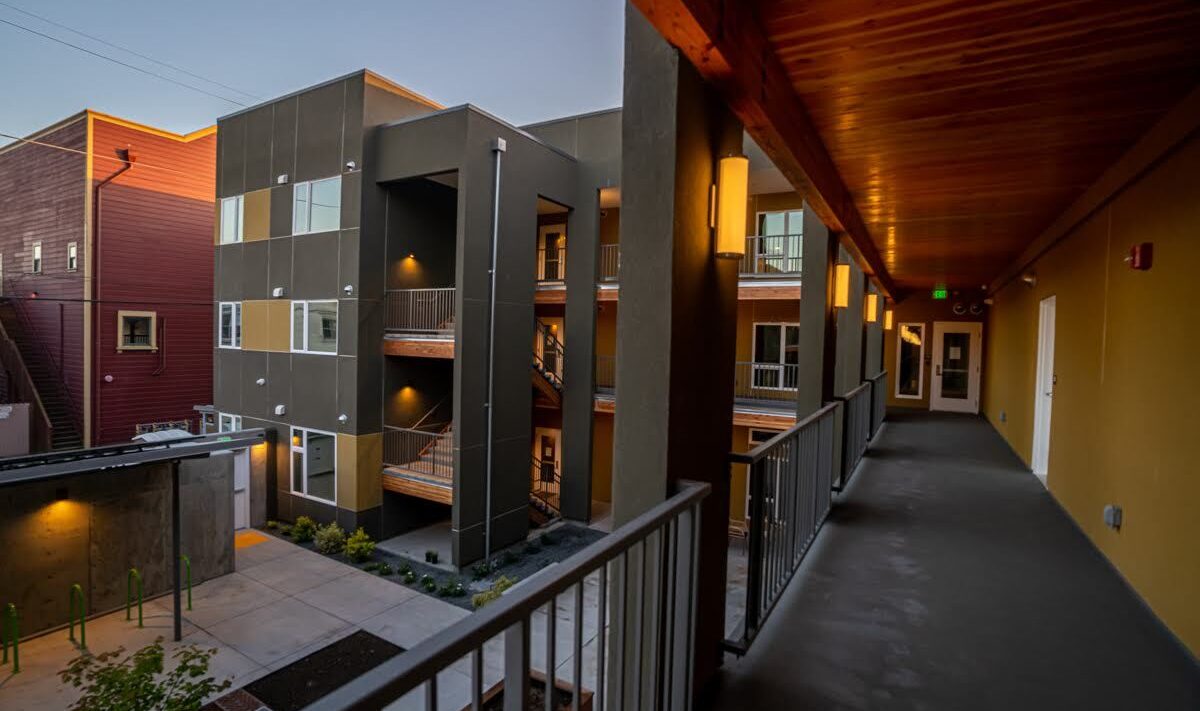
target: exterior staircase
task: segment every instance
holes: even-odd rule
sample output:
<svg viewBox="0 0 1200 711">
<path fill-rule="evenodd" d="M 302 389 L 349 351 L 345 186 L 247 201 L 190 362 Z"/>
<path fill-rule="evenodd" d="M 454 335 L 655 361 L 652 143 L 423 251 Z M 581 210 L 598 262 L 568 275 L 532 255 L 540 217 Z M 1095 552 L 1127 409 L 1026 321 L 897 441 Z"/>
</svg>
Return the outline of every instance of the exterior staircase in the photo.
<svg viewBox="0 0 1200 711">
<path fill-rule="evenodd" d="M 537 528 L 561 518 L 561 505 L 560 501 L 561 481 L 561 474 L 556 466 L 550 463 L 544 467 L 542 460 L 536 458 L 532 461 L 530 500 L 530 520 Z"/>
<path fill-rule="evenodd" d="M 18 306 L 9 299 L 3 297 L 0 301 L 0 327 L 3 331 L 2 337 L 15 346 L 51 427 L 50 448 L 54 450 L 76 449 L 82 447 L 82 438 L 77 424 L 75 408 L 58 367 L 44 347 L 37 344 L 29 337 L 24 320 L 18 310 Z"/>
<path fill-rule="evenodd" d="M 563 385 L 562 374 L 564 351 L 563 345 L 543 322 L 535 319 L 535 327 L 536 341 L 532 356 L 532 374 L 533 384 L 538 393 L 553 407 L 561 407 Z"/>
</svg>

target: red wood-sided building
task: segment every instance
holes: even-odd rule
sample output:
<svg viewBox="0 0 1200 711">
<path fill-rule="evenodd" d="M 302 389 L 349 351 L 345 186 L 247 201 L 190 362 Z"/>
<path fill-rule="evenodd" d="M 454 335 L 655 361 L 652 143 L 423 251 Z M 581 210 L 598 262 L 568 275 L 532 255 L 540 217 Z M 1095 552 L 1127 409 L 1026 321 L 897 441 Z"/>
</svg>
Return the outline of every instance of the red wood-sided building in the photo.
<svg viewBox="0 0 1200 711">
<path fill-rule="evenodd" d="M 173 424 L 199 431 L 194 407 L 211 401 L 213 332 L 212 303 L 216 126 L 181 135 L 87 110 L 0 149 L 0 310 L 0 343 L 11 342 L 16 348 L 4 349 L 3 390 L 7 401 L 34 399 L 32 431 L 49 430 L 38 445 L 59 448 L 126 442 L 140 432 Z M 33 384 L 37 398 L 22 392 L 21 383 Z"/>
</svg>

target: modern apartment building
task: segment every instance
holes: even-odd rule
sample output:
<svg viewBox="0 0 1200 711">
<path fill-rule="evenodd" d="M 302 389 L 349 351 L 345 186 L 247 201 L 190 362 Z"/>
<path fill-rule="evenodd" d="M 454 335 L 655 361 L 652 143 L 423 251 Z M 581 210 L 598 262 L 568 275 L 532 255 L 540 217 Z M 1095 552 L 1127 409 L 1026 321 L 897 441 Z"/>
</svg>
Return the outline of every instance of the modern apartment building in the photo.
<svg viewBox="0 0 1200 711">
<path fill-rule="evenodd" d="M 180 135 L 88 109 L 0 149 L 0 324 L 7 402 L 30 402 L 32 448 L 57 449 L 128 441 L 141 432 L 168 427 L 198 430 L 194 406 L 210 401 L 212 344 L 206 295 L 212 289 L 212 209 L 216 145 L 215 126 Z"/>
</svg>

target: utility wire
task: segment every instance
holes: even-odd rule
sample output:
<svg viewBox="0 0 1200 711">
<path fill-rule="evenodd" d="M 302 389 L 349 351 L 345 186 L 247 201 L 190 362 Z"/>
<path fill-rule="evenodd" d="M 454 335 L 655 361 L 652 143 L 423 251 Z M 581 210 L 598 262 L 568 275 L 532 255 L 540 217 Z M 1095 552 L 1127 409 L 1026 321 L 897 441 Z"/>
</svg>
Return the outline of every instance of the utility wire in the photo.
<svg viewBox="0 0 1200 711">
<path fill-rule="evenodd" d="M 0 17 L 0 22 L 7 25 L 77 50 L 93 56 L 139 72 L 177 85 L 238 106 L 246 107 L 247 105 L 239 101 L 223 96 L 175 79 L 86 48 Z"/>
<path fill-rule="evenodd" d="M 258 96 L 171 64 L 156 59 L 145 54 L 105 40 L 101 38 L 78 30 L 40 15 L 28 11 L 6 2 L 0 1 L 0 5 L 22 14 L 104 45 L 127 53 L 134 56 L 183 74 L 223 88 L 252 99 L 261 100 Z"/>
</svg>

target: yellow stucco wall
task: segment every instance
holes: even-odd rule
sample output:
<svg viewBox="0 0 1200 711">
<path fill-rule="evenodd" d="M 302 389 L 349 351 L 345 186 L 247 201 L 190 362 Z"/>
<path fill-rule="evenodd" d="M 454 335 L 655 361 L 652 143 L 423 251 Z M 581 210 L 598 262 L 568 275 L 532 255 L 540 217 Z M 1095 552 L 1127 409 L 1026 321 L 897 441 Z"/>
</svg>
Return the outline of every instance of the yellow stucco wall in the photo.
<svg viewBox="0 0 1200 711">
<path fill-rule="evenodd" d="M 1196 406 L 1195 364 L 1200 360 L 1200 318 L 1196 314 L 1196 268 L 1200 263 L 1200 139 L 1192 139 L 1115 197 L 1032 266 L 1038 281 L 1033 289 L 1017 281 L 998 291 L 989 314 L 983 409 L 989 420 L 1028 464 L 1031 458 L 1039 303 L 1044 297 L 1056 296 L 1055 372 L 1057 379 L 1052 410 L 1048 478 L 1049 490 L 1192 653 L 1200 654 L 1200 468 L 1191 445 L 1200 429 L 1200 410 Z M 1123 261 L 1132 243 L 1154 242 L 1154 264 L 1149 271 L 1133 271 Z M 1102 508 L 1110 502 L 1124 507 L 1124 522 L 1119 532 L 1103 526 Z"/>
</svg>

